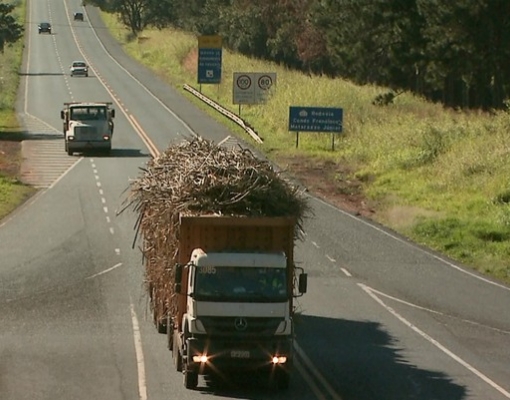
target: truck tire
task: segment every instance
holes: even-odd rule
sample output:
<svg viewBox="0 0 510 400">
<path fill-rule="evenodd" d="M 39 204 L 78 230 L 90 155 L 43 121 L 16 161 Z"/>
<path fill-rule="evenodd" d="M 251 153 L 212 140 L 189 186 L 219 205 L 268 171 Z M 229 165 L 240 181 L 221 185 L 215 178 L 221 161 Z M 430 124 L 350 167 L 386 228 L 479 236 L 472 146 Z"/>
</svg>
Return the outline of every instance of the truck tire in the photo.
<svg viewBox="0 0 510 400">
<path fill-rule="evenodd" d="M 197 387 L 198 383 L 198 374 L 197 372 L 189 371 L 185 371 L 184 374 L 184 384 L 185 388 L 190 389 L 194 389 Z"/>
<path fill-rule="evenodd" d="M 67 150 L 67 154 L 70 156 L 74 155 L 73 154 L 73 151 L 68 148 Z"/>
<path fill-rule="evenodd" d="M 174 330 L 171 322 L 171 318 L 169 317 L 167 317 L 167 346 L 170 351 L 173 351 L 173 338 Z"/>
</svg>

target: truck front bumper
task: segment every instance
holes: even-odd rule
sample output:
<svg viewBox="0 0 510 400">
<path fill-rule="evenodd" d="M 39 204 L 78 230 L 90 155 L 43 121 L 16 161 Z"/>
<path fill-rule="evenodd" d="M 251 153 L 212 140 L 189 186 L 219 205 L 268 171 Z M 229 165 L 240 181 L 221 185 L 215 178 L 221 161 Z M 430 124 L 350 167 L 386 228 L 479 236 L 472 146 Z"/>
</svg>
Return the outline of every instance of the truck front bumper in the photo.
<svg viewBox="0 0 510 400">
<path fill-rule="evenodd" d="M 263 340 L 231 340 L 223 338 L 188 338 L 186 344 L 187 352 L 186 356 L 187 362 L 186 370 L 193 371 L 202 374 L 219 370 L 239 370 L 274 369 L 282 369 L 289 372 L 292 367 L 293 359 L 293 340 L 289 337 L 277 338 L 273 337 Z"/>
</svg>

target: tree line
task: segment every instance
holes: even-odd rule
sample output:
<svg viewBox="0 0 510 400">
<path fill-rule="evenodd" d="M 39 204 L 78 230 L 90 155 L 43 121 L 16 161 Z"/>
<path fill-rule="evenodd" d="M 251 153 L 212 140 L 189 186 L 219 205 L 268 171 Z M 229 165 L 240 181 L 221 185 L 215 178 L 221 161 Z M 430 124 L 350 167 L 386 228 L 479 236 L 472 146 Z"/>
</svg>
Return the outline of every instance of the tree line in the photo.
<svg viewBox="0 0 510 400">
<path fill-rule="evenodd" d="M 173 26 L 202 35 L 222 35 L 224 45 L 230 49 L 248 55 L 273 61 L 311 74 L 345 78 L 360 84 L 376 84 L 391 88 L 390 95 L 379 98 L 381 102 L 391 102 L 395 93 L 410 91 L 451 107 L 493 109 L 505 108 L 510 89 L 510 1 L 506 0 L 227 0 L 89 0 L 118 15 L 135 36 L 147 26 Z"/>
</svg>

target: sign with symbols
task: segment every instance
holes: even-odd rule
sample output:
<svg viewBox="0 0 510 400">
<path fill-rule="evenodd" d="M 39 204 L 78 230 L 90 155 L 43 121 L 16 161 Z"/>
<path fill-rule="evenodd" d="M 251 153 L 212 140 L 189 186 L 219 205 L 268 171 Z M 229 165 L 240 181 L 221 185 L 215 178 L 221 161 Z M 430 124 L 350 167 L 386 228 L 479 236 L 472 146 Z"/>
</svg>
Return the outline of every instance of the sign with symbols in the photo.
<svg viewBox="0 0 510 400">
<path fill-rule="evenodd" d="M 273 89 L 276 84 L 276 73 L 247 73 L 235 72 L 233 79 L 233 104 L 256 104 L 265 103 L 267 100 L 271 89 Z"/>
<path fill-rule="evenodd" d="M 341 133 L 342 131 L 343 119 L 343 109 L 339 108 L 307 107 L 301 107 L 291 106 L 289 110 L 289 131 L 300 132 L 326 132 Z"/>
<path fill-rule="evenodd" d="M 197 80 L 199 84 L 205 83 L 214 84 L 218 84 L 221 82 L 222 62 L 222 36 L 212 35 L 210 36 L 202 36 L 198 37 L 198 65 Z"/>
</svg>

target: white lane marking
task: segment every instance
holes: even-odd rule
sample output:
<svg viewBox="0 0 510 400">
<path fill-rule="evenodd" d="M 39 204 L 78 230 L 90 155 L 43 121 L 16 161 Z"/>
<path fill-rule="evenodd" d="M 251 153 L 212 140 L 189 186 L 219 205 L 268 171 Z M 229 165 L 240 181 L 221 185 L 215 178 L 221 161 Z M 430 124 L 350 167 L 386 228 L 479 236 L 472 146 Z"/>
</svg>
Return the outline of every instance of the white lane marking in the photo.
<svg viewBox="0 0 510 400">
<path fill-rule="evenodd" d="M 294 341 L 294 348 L 296 352 L 300 358 L 304 363 L 308 369 L 313 374 L 315 378 L 324 388 L 333 399 L 337 400 L 341 400 L 341 398 L 335 391 L 323 376 L 317 369 L 309 358 L 306 354 L 300 347 L 296 341 Z M 300 371 L 301 375 L 304 377 L 304 373 Z"/>
<path fill-rule="evenodd" d="M 348 277 L 352 277 L 352 274 L 345 268 L 341 267 L 340 270 Z"/>
<path fill-rule="evenodd" d="M 97 187 L 101 187 L 101 182 L 97 181 L 99 182 L 96 182 Z"/>
<path fill-rule="evenodd" d="M 76 162 L 72 165 L 61 175 L 48 187 L 48 190 L 51 189 L 59 182 L 73 169 L 84 159 L 80 157 Z"/>
<path fill-rule="evenodd" d="M 101 195 L 105 194 L 104 193 L 102 189 L 99 189 L 99 194 Z"/>
<path fill-rule="evenodd" d="M 366 292 L 371 297 L 391 314 L 412 330 L 421 336 L 430 343 L 471 372 L 507 398 L 510 399 L 510 393 L 493 381 L 487 376 L 451 351 L 429 335 L 415 326 L 409 321 L 396 312 L 394 309 L 387 305 L 375 294 L 371 288 L 358 282 L 358 286 Z"/>
<path fill-rule="evenodd" d="M 117 248 L 116 247 L 115 252 L 117 255 L 120 255 L 120 250 L 121 249 Z"/>
<path fill-rule="evenodd" d="M 103 207 L 103 211 L 106 213 L 108 213 L 108 208 L 107 207 Z"/>
<path fill-rule="evenodd" d="M 404 240 L 374 225 L 347 212 L 337 208 L 320 199 L 310 195 L 307 195 L 312 199 L 335 211 L 361 223 L 395 240 L 434 258 L 438 261 L 448 266 L 474 278 L 504 290 L 510 291 L 510 287 L 501 284 L 480 276 L 448 261 L 443 258 L 431 253 L 431 252 L 417 246 L 415 243 Z"/>
<path fill-rule="evenodd" d="M 331 257 L 330 256 L 326 254 L 325 257 L 330 261 L 333 263 L 337 261 Z"/>
<path fill-rule="evenodd" d="M 100 178 L 96 173 L 95 178 L 98 182 Z"/>
<path fill-rule="evenodd" d="M 104 204 L 106 204 L 106 199 L 103 197 L 101 197 L 101 202 Z"/>
<path fill-rule="evenodd" d="M 417 309 L 433 314 L 439 315 L 450 318 L 454 319 L 473 325 L 478 326 L 497 332 L 505 334 L 510 334 L 510 331 L 497 328 L 493 327 L 473 321 L 461 318 L 438 311 L 417 305 L 398 298 L 392 296 L 382 292 L 370 287 L 369 289 L 374 293 L 387 298 L 394 301 L 405 305 L 409 307 Z"/>
<path fill-rule="evenodd" d="M 111 221 L 110 217 L 108 216 L 106 216 L 106 219 L 107 223 L 110 223 Z"/>
<path fill-rule="evenodd" d="M 112 235 L 114 234 L 114 228 L 112 227 L 110 227 L 109 230 Z"/>
<path fill-rule="evenodd" d="M 311 241 L 312 245 L 316 247 L 318 250 L 320 247 L 315 241 Z"/>
<path fill-rule="evenodd" d="M 114 270 L 122 266 L 122 263 L 118 263 L 112 267 L 95 274 L 90 276 L 84 279 L 92 279 L 105 274 Z"/>
<path fill-rule="evenodd" d="M 98 170 L 94 168 L 93 169 L 93 173 L 96 174 L 98 173 Z"/>
<path fill-rule="evenodd" d="M 135 350 L 137 365 L 139 394 L 140 400 L 147 400 L 147 391 L 145 369 L 144 357 L 141 337 L 138 319 L 135 312 L 133 303 L 131 302 L 130 306 L 131 312 L 134 341 Z"/>
</svg>

